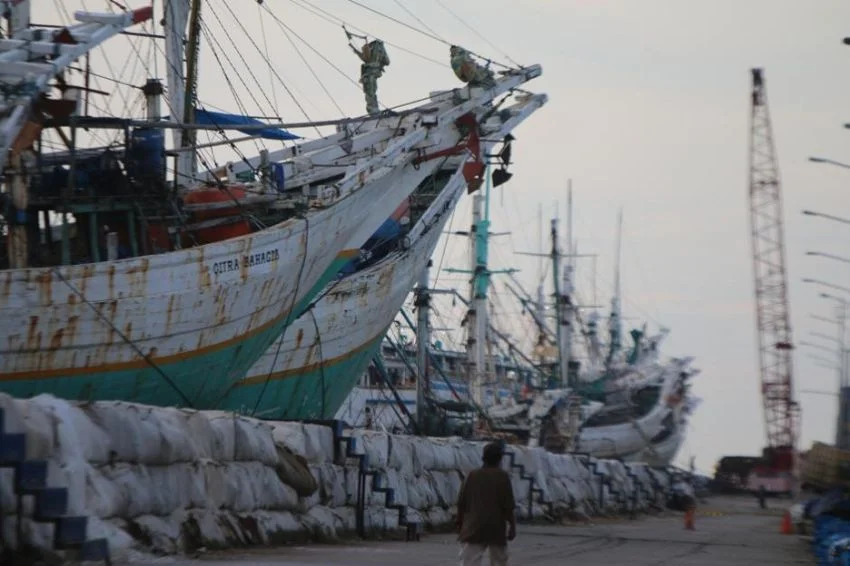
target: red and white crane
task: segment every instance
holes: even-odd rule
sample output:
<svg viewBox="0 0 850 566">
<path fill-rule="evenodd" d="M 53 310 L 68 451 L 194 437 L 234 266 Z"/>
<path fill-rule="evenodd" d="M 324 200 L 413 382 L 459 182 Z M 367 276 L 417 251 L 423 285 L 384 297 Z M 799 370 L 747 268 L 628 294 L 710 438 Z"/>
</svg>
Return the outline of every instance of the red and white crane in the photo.
<svg viewBox="0 0 850 566">
<path fill-rule="evenodd" d="M 790 492 L 796 463 L 796 448 L 799 431 L 799 406 L 794 399 L 793 380 L 793 350 L 787 292 L 781 186 L 762 69 L 752 69 L 749 189 L 758 343 L 762 395 L 768 446 L 764 449 L 762 465 L 755 468 L 749 482 L 750 489 L 758 489 L 763 485 L 767 491 Z"/>
</svg>

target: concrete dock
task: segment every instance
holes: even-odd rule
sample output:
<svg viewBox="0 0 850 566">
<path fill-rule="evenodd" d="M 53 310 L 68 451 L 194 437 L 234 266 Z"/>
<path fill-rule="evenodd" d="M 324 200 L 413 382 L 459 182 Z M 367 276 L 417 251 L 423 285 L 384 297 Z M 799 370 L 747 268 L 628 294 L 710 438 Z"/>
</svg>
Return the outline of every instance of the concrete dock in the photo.
<svg viewBox="0 0 850 566">
<path fill-rule="evenodd" d="M 635 520 L 599 520 L 586 525 L 580 524 L 541 526 L 519 525 L 517 538 L 510 546 L 511 564 L 541 566 L 569 564 L 598 565 L 659 565 L 683 566 L 816 564 L 806 542 L 796 535 L 781 535 L 779 531 L 782 511 L 788 504 L 785 500 L 768 502 L 776 509 L 761 511 L 753 498 L 713 498 L 701 506 L 696 519 L 696 532 L 684 531 L 682 514 L 672 513 L 656 517 L 641 517 Z M 319 565 L 332 566 L 387 565 L 422 566 L 458 564 L 458 546 L 454 535 L 434 534 L 423 536 L 421 542 L 352 542 L 335 545 L 314 545 L 229 551 L 220 553 L 207 553 L 195 559 L 165 558 L 149 564 L 173 564 L 177 566 L 296 566 Z"/>
</svg>

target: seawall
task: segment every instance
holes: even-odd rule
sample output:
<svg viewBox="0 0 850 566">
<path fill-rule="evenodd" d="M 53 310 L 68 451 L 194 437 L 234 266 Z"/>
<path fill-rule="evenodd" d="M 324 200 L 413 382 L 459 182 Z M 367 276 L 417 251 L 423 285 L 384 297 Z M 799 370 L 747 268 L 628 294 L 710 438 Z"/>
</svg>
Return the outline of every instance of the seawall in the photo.
<svg viewBox="0 0 850 566">
<path fill-rule="evenodd" d="M 396 532 L 406 523 L 436 529 L 450 527 L 455 513 L 454 505 L 465 473 L 479 466 L 483 443 L 451 439 L 419 438 L 315 424 L 261 421 L 228 413 L 161 408 L 119 402 L 71 403 L 45 394 L 25 401 L 0 394 L 5 433 L 26 433 L 26 459 L 47 461 L 50 487 L 68 487 L 69 515 L 89 515 L 88 538 L 107 538 L 114 558 L 131 559 L 136 555 L 189 553 L 200 547 L 213 548 L 334 538 L 355 533 L 359 522 L 365 532 Z M 511 473 L 519 517 L 589 516 L 639 513 L 664 504 L 671 483 L 666 473 L 642 466 L 578 455 L 556 455 L 538 449 L 511 446 L 502 466 Z M 16 548 L 16 497 L 10 468 L 0 471 L 4 547 Z M 53 548 L 53 525 L 32 521 L 32 496 L 24 497 L 24 540 L 40 548 Z M 358 505 L 358 485 L 363 487 L 362 510 Z"/>
</svg>

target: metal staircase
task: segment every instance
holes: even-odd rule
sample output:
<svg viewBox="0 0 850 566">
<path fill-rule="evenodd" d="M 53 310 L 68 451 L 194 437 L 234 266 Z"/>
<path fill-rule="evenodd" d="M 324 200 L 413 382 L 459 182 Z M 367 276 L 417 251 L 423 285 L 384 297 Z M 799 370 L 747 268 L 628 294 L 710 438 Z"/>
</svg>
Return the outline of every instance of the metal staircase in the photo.
<svg viewBox="0 0 850 566">
<path fill-rule="evenodd" d="M 337 452 L 342 445 L 345 449 L 339 453 L 339 462 L 344 464 L 346 459 L 353 459 L 358 461 L 358 484 L 356 506 L 356 519 L 358 535 L 362 538 L 366 537 L 365 510 L 367 497 L 366 486 L 370 485 L 372 491 L 385 494 L 384 504 L 387 509 L 395 509 L 398 513 L 398 525 L 405 529 L 405 541 L 420 540 L 420 526 L 418 522 L 409 519 L 407 506 L 395 502 L 395 490 L 384 485 L 384 476 L 380 470 L 370 469 L 368 455 L 358 452 L 356 438 L 346 435 L 347 424 L 342 421 L 334 421 L 332 425 L 335 450 Z M 371 479 L 371 485 L 366 483 Z"/>
<path fill-rule="evenodd" d="M 6 433 L 4 411 L 0 407 L 0 469 L 13 469 L 13 493 L 17 500 L 16 523 L 16 555 L 31 551 L 37 553 L 38 549 L 32 548 L 24 539 L 23 525 L 24 517 L 24 497 L 34 497 L 32 520 L 38 523 L 52 523 L 54 527 L 53 550 L 64 551 L 66 559 L 83 562 L 102 561 L 110 566 L 111 562 L 108 541 L 104 539 L 87 539 L 88 516 L 67 516 L 69 501 L 68 489 L 47 486 L 48 464 L 46 460 L 26 460 L 27 439 L 25 433 Z M 2 522 L 5 518 L 0 510 L 0 540 L 4 531 Z"/>
<path fill-rule="evenodd" d="M 120 33 L 127 28 L 150 19 L 154 13 L 151 6 L 130 11 L 111 13 L 77 11 L 74 15 L 77 24 L 61 28 L 29 27 L 29 2 L 16 2 L 15 10 L 26 10 L 27 14 L 16 14 L 19 21 L 25 24 L 18 29 L 13 28 L 11 38 L 0 40 L 0 171 L 6 165 L 9 149 L 17 152 L 30 144 L 23 140 L 20 147 L 14 147 L 23 133 L 33 106 L 48 89 L 50 81 L 75 61 L 105 41 Z"/>
</svg>

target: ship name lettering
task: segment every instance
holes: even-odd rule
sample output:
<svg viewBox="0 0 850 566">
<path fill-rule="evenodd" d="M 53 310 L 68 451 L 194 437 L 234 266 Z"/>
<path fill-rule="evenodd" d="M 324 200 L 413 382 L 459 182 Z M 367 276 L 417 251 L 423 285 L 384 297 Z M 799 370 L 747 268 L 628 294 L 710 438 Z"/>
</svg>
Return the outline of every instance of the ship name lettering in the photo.
<svg viewBox="0 0 850 566">
<path fill-rule="evenodd" d="M 212 270 L 213 274 L 218 275 L 240 270 L 241 266 L 247 266 L 248 269 L 258 266 L 278 261 L 280 257 L 279 250 L 275 248 L 267 251 L 254 253 L 249 255 L 241 256 L 235 256 L 230 259 L 222 260 L 212 263 Z"/>
</svg>

